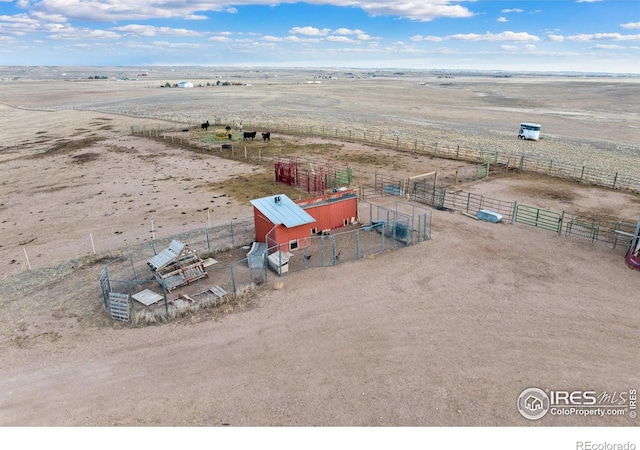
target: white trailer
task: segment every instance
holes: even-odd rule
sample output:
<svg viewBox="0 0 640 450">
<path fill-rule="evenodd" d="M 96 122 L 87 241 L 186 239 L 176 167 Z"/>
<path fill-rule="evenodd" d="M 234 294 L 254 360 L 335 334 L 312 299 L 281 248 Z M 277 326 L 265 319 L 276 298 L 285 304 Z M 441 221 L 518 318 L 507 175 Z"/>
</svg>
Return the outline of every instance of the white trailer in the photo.
<svg viewBox="0 0 640 450">
<path fill-rule="evenodd" d="M 534 140 L 539 140 L 541 126 L 540 124 L 524 122 L 520 124 L 520 129 L 518 134 L 518 138 L 523 140 L 527 139 Z"/>
</svg>

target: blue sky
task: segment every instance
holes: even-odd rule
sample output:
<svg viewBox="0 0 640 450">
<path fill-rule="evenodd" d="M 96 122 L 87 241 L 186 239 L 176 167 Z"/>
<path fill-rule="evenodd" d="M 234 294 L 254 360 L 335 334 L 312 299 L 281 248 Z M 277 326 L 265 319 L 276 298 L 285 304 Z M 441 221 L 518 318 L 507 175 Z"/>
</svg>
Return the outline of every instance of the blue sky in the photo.
<svg viewBox="0 0 640 450">
<path fill-rule="evenodd" d="M 510 70 L 640 73 L 640 0 L 463 1 L 445 0 L 313 0 L 306 2 L 281 2 L 269 0 L 0 0 L 0 65 L 135 66 L 179 65 L 265 67 L 321 67 Z"/>
</svg>

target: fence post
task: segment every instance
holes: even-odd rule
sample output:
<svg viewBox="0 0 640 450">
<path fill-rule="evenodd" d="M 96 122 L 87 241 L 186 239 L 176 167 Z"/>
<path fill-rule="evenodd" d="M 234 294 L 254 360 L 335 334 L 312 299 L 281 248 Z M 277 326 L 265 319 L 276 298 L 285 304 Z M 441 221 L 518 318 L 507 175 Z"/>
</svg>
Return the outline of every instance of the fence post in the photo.
<svg viewBox="0 0 640 450">
<path fill-rule="evenodd" d="M 336 266 L 338 257 L 337 255 L 336 248 L 336 240 L 334 235 L 330 235 L 331 248 L 332 262 L 331 266 Z"/>
<path fill-rule="evenodd" d="M 618 174 L 618 172 L 616 172 L 614 178 L 613 185 L 614 190 L 616 185 Z"/>
<path fill-rule="evenodd" d="M 467 214 L 469 212 L 470 198 L 471 194 L 469 191 L 468 195 L 466 209 Z"/>
<path fill-rule="evenodd" d="M 233 220 L 231 220 L 230 224 L 231 238 L 231 242 L 233 247 L 235 247 L 234 236 L 233 224 Z"/>
<path fill-rule="evenodd" d="M 520 160 L 519 169 L 517 170 L 522 171 L 523 169 L 524 164 L 524 160 L 525 156 L 523 155 L 522 155 Z"/>
<path fill-rule="evenodd" d="M 517 201 L 514 201 L 513 208 L 513 210 L 511 220 L 511 224 L 514 224 L 515 220 L 516 210 L 517 212 L 517 205 L 518 207 Z"/>
<path fill-rule="evenodd" d="M 236 289 L 235 276 L 234 278 L 233 264 L 231 264 L 230 269 L 231 280 L 232 284 L 232 289 L 235 296 L 237 293 Z"/>
<path fill-rule="evenodd" d="M 137 281 L 137 275 L 135 269 L 135 267 L 133 261 L 132 255 L 130 253 L 129 257 L 132 270 L 133 275 L 135 280 Z"/>
<path fill-rule="evenodd" d="M 582 166 L 582 170 L 580 178 L 580 182 L 582 182 L 584 174 L 585 168 L 586 167 Z"/>
</svg>

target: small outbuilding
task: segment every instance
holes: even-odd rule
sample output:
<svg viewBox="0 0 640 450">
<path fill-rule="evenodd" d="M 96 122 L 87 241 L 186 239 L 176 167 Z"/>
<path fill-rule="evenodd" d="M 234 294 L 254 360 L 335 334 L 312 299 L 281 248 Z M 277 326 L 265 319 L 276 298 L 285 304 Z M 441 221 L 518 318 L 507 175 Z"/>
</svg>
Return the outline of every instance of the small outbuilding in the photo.
<svg viewBox="0 0 640 450">
<path fill-rule="evenodd" d="M 284 194 L 279 194 L 249 201 L 254 208 L 255 241 L 260 242 L 265 242 L 269 248 L 278 245 L 289 245 L 286 251 L 298 248 L 302 239 L 310 236 L 315 228 L 315 219 Z"/>
<path fill-rule="evenodd" d="M 327 233 L 331 230 L 358 222 L 358 212 L 357 196 L 353 190 L 341 190 L 334 193 L 294 202 L 283 194 L 251 200 L 254 210 L 255 240 L 259 242 L 264 242 L 270 248 L 276 245 L 281 245 L 281 251 L 287 252 L 307 246 L 311 242 L 307 239 L 311 236 Z"/>
<path fill-rule="evenodd" d="M 183 82 L 179 82 L 178 85 L 179 88 L 193 88 L 194 86 L 195 85 L 191 82 L 185 81 L 181 81 Z"/>
</svg>

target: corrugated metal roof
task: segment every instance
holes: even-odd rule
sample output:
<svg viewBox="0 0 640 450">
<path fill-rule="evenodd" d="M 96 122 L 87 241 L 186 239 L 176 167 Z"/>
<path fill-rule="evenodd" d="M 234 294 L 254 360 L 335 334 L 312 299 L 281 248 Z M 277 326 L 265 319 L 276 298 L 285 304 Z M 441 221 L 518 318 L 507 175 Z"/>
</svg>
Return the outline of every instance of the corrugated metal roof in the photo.
<svg viewBox="0 0 640 450">
<path fill-rule="evenodd" d="M 284 194 L 280 194 L 253 200 L 249 202 L 264 215 L 274 224 L 282 224 L 288 228 L 315 222 L 315 219 Z"/>
<path fill-rule="evenodd" d="M 153 270 L 157 270 L 163 267 L 175 258 L 180 255 L 183 250 L 185 245 L 181 242 L 176 240 L 172 240 L 170 246 L 149 260 L 148 264 Z"/>
</svg>

